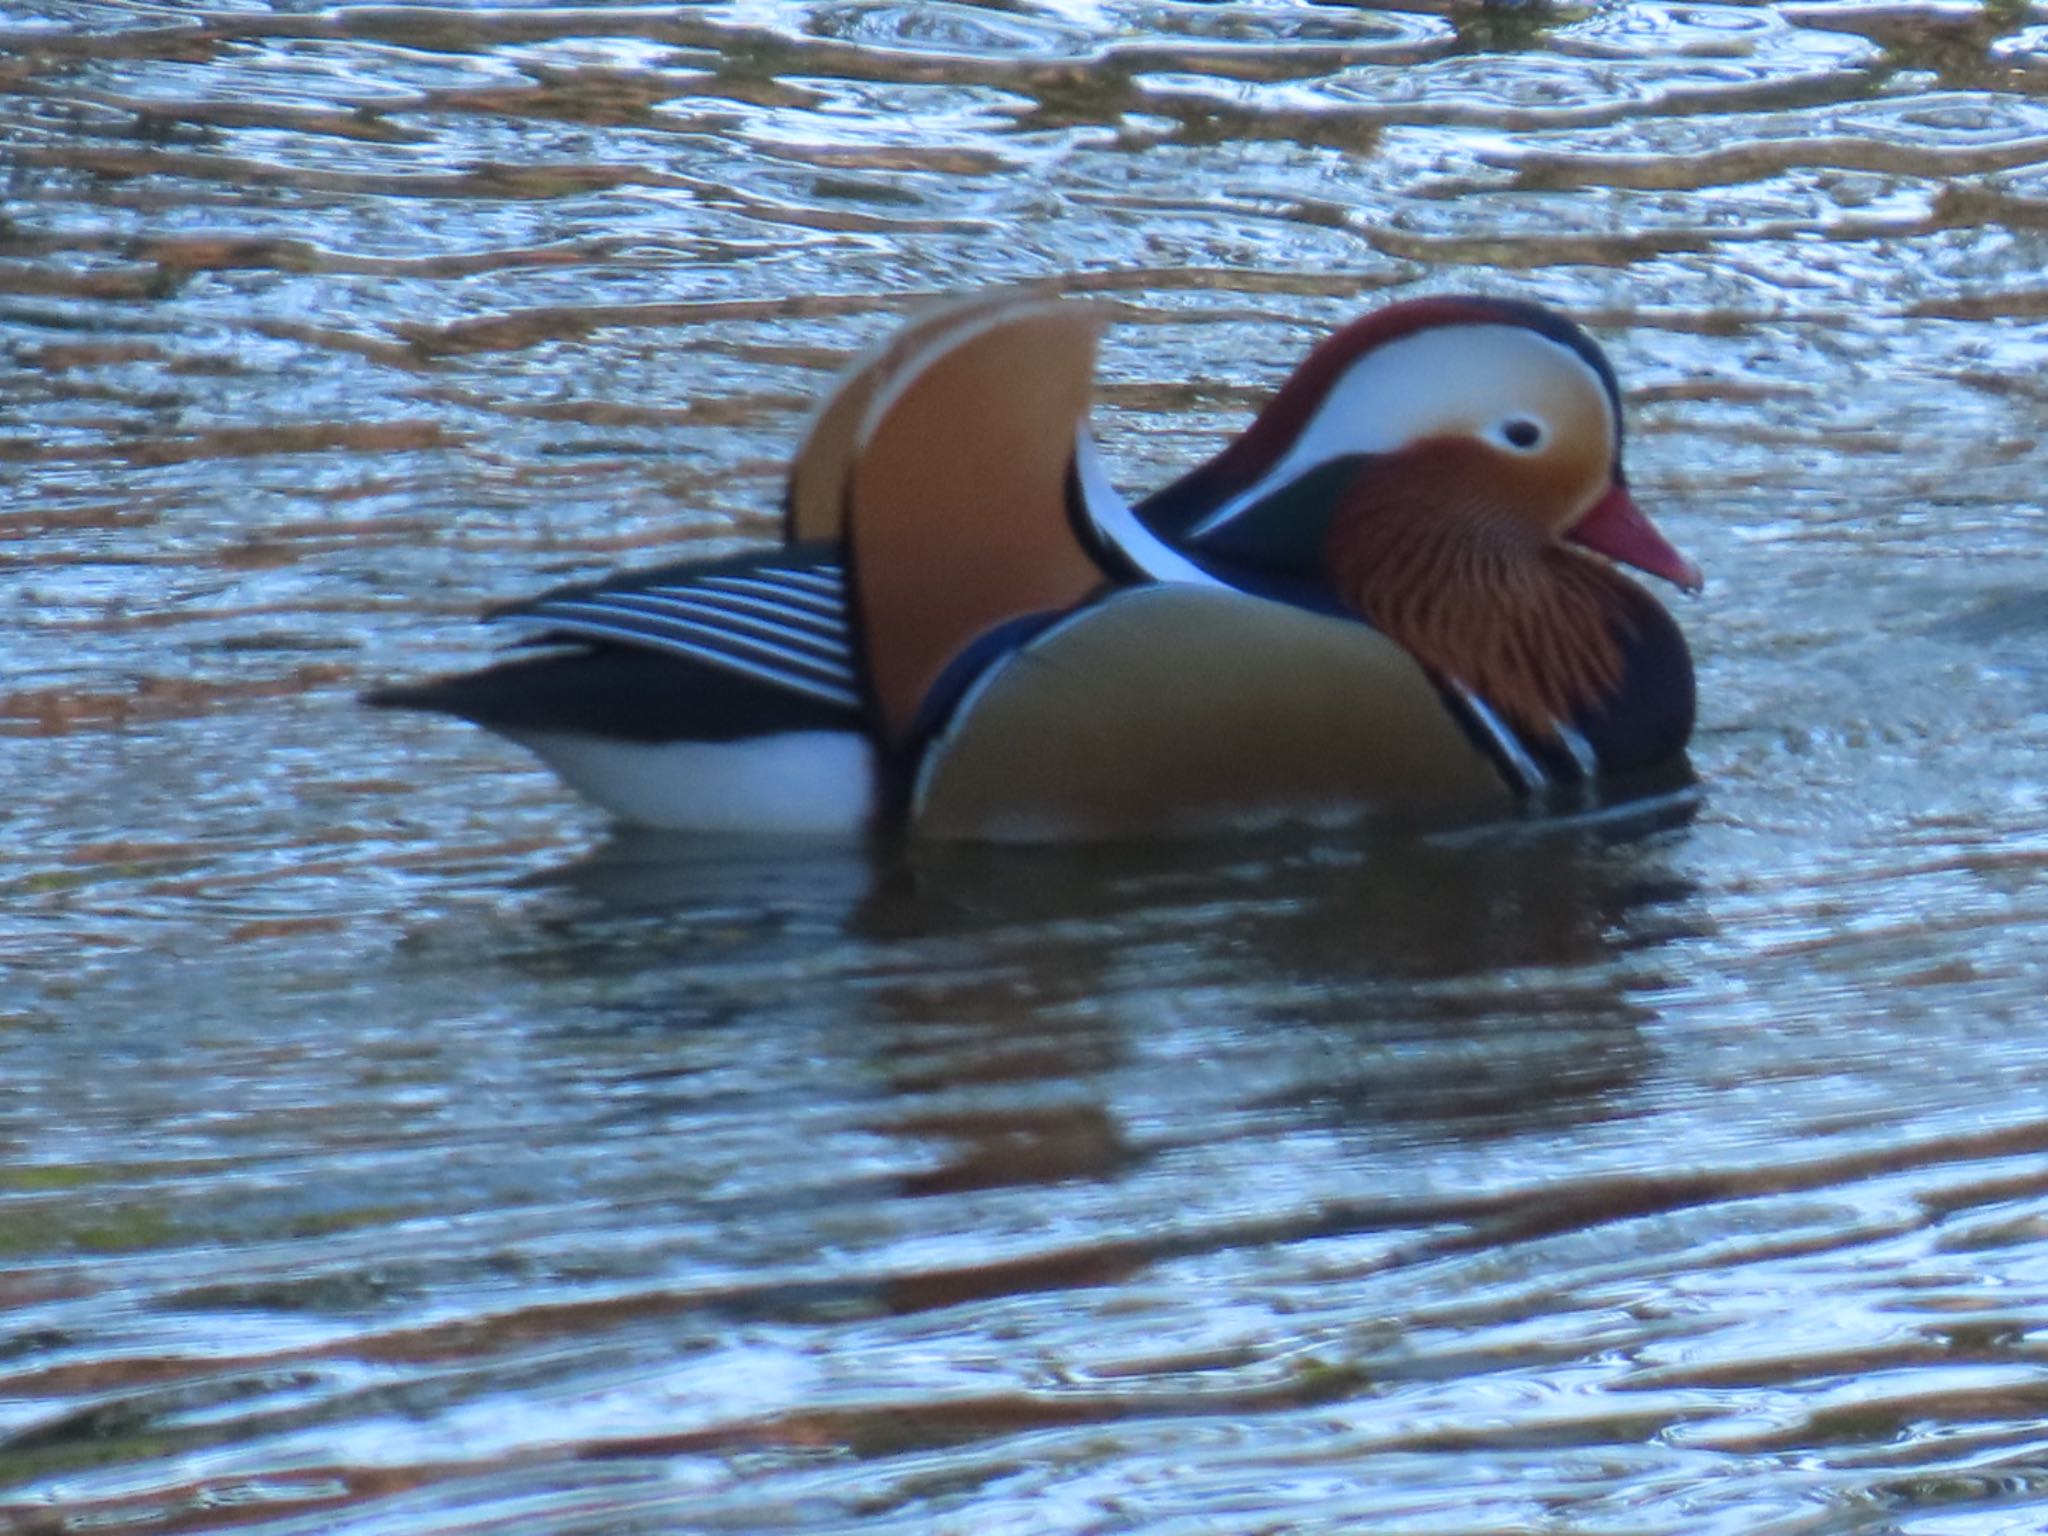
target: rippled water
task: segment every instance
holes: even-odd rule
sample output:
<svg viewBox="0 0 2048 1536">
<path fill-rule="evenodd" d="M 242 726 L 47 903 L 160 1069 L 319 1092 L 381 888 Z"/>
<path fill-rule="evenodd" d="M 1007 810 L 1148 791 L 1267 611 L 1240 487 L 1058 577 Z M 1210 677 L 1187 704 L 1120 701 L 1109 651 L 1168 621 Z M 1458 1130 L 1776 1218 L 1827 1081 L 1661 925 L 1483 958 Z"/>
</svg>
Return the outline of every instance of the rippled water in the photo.
<svg viewBox="0 0 2048 1536">
<path fill-rule="evenodd" d="M 2048 1529 L 2048 568 L 2040 424 L 2048 395 L 2048 12 L 1912 1 L 1767 5 L 736 4 L 620 7 L 28 4 L 0 10 L 0 773 L 0 1528 L 30 1532 L 897 1532 L 2018 1533 Z M 929 296 L 1000 279 L 1112 297 L 1101 428 L 1124 485 L 1155 486 L 1239 421 L 1315 335 L 1383 297 L 1473 287 L 1553 302 L 1597 328 L 1629 385 L 1638 494 L 1711 577 L 1683 614 L 1701 663 L 1700 792 L 1622 823 L 1056 854 L 623 841 L 514 752 L 460 726 L 358 712 L 360 684 L 476 661 L 478 605 L 609 566 L 766 538 L 781 453 L 830 370 Z"/>
</svg>

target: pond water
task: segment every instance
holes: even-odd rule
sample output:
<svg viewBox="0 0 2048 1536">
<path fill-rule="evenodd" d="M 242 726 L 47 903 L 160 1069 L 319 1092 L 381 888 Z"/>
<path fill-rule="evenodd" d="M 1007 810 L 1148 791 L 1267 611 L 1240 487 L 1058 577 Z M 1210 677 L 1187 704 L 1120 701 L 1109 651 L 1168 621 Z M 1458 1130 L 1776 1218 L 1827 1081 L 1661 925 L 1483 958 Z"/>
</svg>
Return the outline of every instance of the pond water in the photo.
<svg viewBox="0 0 2048 1536">
<path fill-rule="evenodd" d="M 460 7 L 16 2 L 0 10 L 0 783 L 0 1530 L 47 1532 L 837 1532 L 2020 1533 L 2048 1529 L 2048 451 L 2048 13 L 2014 3 L 1203 5 L 1166 0 Z M 1136 850 L 901 852 L 620 836 L 514 751 L 461 725 L 359 711 L 356 688 L 479 660 L 478 606 L 572 576 L 770 537 L 780 457 L 831 370 L 929 297 L 1014 279 L 1112 300 L 1099 426 L 1120 483 L 1156 486 L 1238 424 L 1316 335 L 1389 296 L 1476 289 L 1552 302 L 1597 330 L 1627 383 L 1637 494 L 1710 577 L 1681 613 L 1701 665 L 1698 791 L 1618 821 L 1428 836 L 1356 832 Z"/>
</svg>

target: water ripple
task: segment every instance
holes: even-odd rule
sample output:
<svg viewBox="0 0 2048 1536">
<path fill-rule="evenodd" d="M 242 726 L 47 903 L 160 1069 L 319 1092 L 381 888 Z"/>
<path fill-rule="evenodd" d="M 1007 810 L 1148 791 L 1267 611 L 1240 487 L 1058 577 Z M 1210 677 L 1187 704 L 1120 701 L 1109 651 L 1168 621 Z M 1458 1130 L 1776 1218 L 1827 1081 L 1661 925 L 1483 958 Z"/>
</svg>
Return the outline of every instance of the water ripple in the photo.
<svg viewBox="0 0 2048 1536">
<path fill-rule="evenodd" d="M 2041 28 L 2024 12 L 1929 3 L 1358 8 L 1224 4 L 174 7 L 37 0 L 0 31 L 0 366 L 8 371 L 0 764 L 13 791 L 0 927 L 0 1527 L 387 1532 L 1354 1530 L 2031 1531 L 2043 1525 L 2041 1340 L 2048 1335 L 2048 1125 L 2025 1090 L 2041 1072 L 2047 728 L 2039 442 L 2048 160 Z M 1698 789 L 1635 820 L 1141 851 L 899 853 L 614 838 L 519 758 L 468 732 L 358 713 L 362 683 L 474 662 L 479 604 L 610 566 L 770 537 L 781 459 L 819 383 L 915 304 L 1002 279 L 1110 299 L 1101 431 L 1121 484 L 1157 485 L 1242 421 L 1312 339 L 1379 298 L 1477 287 L 1549 301 L 1598 329 L 1629 388 L 1632 482 L 1715 582 L 1684 614 L 1703 678 Z"/>
</svg>

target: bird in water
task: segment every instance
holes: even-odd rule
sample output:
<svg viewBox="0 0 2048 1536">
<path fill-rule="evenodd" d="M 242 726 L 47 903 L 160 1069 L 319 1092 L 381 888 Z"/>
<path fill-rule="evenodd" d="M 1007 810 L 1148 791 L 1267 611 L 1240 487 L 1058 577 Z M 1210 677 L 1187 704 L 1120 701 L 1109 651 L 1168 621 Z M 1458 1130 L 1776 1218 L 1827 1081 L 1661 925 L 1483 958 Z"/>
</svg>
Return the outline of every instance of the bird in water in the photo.
<svg viewBox="0 0 2048 1536">
<path fill-rule="evenodd" d="M 1622 472 L 1622 407 L 1613 368 L 1584 330 L 1542 307 L 1486 297 L 1425 298 L 1378 309 L 1323 339 L 1240 435 L 1213 457 L 1134 506 L 1111 487 L 1087 425 L 1101 308 L 1007 293 L 934 309 L 857 362 L 821 403 L 793 460 L 778 547 L 577 583 L 494 610 L 492 621 L 525 631 L 510 657 L 480 671 L 368 693 L 368 703 L 459 715 L 531 749 L 576 789 L 629 822 L 676 829 L 821 833 L 898 828 L 937 838 L 1043 842 L 1174 835 L 1373 813 L 1469 819 L 1682 767 L 1695 709 L 1691 659 L 1673 618 L 1621 565 L 1696 592 L 1702 578 L 1635 505 Z"/>
</svg>

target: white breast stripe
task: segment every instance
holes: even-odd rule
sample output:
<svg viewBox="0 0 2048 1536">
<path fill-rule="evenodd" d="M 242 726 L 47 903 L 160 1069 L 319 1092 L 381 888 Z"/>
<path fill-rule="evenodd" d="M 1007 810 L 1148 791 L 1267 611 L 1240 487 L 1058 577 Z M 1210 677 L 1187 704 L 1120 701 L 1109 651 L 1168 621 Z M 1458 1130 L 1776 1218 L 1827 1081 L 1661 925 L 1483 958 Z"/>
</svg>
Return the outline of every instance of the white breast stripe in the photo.
<svg viewBox="0 0 2048 1536">
<path fill-rule="evenodd" d="M 1076 608 L 1035 633 L 1021 645 L 985 668 L 959 696 L 940 730 L 923 745 L 913 778 L 910 806 L 913 821 L 922 812 L 933 776 L 958 732 L 989 688 L 1013 663 L 1077 625 L 1086 623 L 1100 611 L 1101 604 L 1089 603 Z"/>
<path fill-rule="evenodd" d="M 1075 468 L 1085 515 L 1102 542 L 1141 574 L 1156 582 L 1175 582 L 1215 587 L 1226 585 L 1165 543 L 1142 523 L 1110 483 L 1091 433 L 1078 433 L 1075 448 Z"/>
<path fill-rule="evenodd" d="M 1524 790 L 1533 793 L 1545 787 L 1548 781 L 1544 770 L 1526 751 L 1519 740 L 1482 698 L 1461 683 L 1452 682 L 1451 687 L 1489 737 Z"/>
<path fill-rule="evenodd" d="M 1553 721 L 1554 731 L 1573 759 L 1585 779 L 1590 780 L 1598 777 L 1601 768 L 1597 753 L 1586 737 L 1574 727 L 1564 721 Z"/>
</svg>

